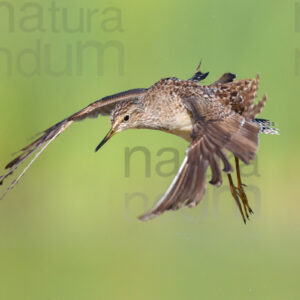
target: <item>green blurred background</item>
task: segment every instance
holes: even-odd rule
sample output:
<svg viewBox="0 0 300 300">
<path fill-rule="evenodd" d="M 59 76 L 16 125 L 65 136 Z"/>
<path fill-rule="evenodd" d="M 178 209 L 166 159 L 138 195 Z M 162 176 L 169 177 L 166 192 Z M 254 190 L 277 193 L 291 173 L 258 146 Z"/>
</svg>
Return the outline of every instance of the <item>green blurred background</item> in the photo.
<svg viewBox="0 0 300 300">
<path fill-rule="evenodd" d="M 173 175 L 162 177 L 155 169 L 159 162 L 173 158 L 167 153 L 156 155 L 159 150 L 166 147 L 177 149 L 181 160 L 187 145 L 185 141 L 173 136 L 158 132 L 142 130 L 125 132 L 115 137 L 97 154 L 92 151 L 109 129 L 109 118 L 100 118 L 73 125 L 49 147 L 27 173 L 21 182 L 0 204 L 0 300 L 25 300 L 169 299 L 299 299 L 300 204 L 299 189 L 299 130 L 300 34 L 300 2 L 290 1 L 154 1 L 148 2 L 126 1 L 61 1 L 53 2 L 57 9 L 56 28 L 50 11 L 51 1 L 29 2 L 16 0 L 0 3 L 0 75 L 1 79 L 0 124 L 0 169 L 11 159 L 11 153 L 27 144 L 30 137 L 83 107 L 98 98 L 130 88 L 147 87 L 163 77 L 174 76 L 185 79 L 192 75 L 201 57 L 203 58 L 203 71 L 211 71 L 206 83 L 216 80 L 222 73 L 230 71 L 238 74 L 238 78 L 261 76 L 259 96 L 267 92 L 268 102 L 261 116 L 277 122 L 281 136 L 261 136 L 259 155 L 253 166 L 243 167 L 250 200 L 256 213 L 246 227 L 242 222 L 231 196 L 225 178 L 223 190 L 209 186 L 203 202 L 193 210 L 183 209 L 144 223 L 136 219 L 146 208 L 150 208 L 171 182 Z M 134 154 L 130 163 L 130 177 L 125 177 L 125 148 L 131 149 L 141 145 L 151 152 L 151 174 L 146 178 L 143 153 Z M 84 52 L 81 75 L 77 71 L 80 66 L 78 43 L 97 43 L 107 47 L 103 53 L 103 62 L 99 61 L 92 47 Z M 68 32 L 63 22 L 67 20 L 70 28 L 78 27 L 80 10 L 85 17 L 89 10 L 99 10 L 93 15 L 90 30 L 84 26 L 80 32 Z M 37 75 L 35 58 L 25 49 L 36 49 L 36 42 L 41 44 Z M 52 70 L 62 70 L 69 60 L 69 74 L 55 75 L 46 70 L 47 60 Z M 128 202 L 126 198 L 135 193 L 143 193 L 146 203 L 137 197 Z M 172 164 L 163 166 L 165 172 L 172 170 Z M 52 58 L 46 49 L 50 49 Z"/>
</svg>

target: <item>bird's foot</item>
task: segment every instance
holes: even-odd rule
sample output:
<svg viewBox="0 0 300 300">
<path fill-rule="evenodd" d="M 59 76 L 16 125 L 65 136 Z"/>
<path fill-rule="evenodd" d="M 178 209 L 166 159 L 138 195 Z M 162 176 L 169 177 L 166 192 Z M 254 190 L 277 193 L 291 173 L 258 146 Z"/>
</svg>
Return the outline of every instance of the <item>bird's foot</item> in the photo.
<svg viewBox="0 0 300 300">
<path fill-rule="evenodd" d="M 240 200 L 239 193 L 237 187 L 234 186 L 231 180 L 230 181 L 230 187 L 231 193 L 238 207 L 243 220 L 246 225 L 246 218 L 241 205 Z M 248 215 L 247 218 L 249 218 Z"/>
<path fill-rule="evenodd" d="M 242 184 L 238 184 L 237 190 L 239 195 L 239 197 L 241 200 L 242 201 L 245 213 L 246 216 L 249 221 L 249 214 L 253 214 L 254 213 L 249 204 L 246 193 L 245 194 L 244 187 L 247 185 Z"/>
</svg>

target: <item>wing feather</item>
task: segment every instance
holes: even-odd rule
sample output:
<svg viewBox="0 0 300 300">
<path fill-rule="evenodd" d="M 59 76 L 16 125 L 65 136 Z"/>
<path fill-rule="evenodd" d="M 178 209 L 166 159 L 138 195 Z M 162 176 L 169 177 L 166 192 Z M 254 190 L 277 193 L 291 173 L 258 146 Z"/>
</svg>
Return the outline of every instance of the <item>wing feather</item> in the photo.
<svg viewBox="0 0 300 300">
<path fill-rule="evenodd" d="M 226 73 L 224 74 L 216 81 L 211 85 L 217 84 L 221 84 L 233 82 L 236 77 L 236 74 L 230 73 Z"/>
<path fill-rule="evenodd" d="M 148 220 L 168 210 L 177 210 L 183 205 L 190 207 L 196 206 L 202 200 L 206 187 L 206 172 L 209 165 L 212 172 L 211 184 L 219 186 L 222 182 L 221 161 L 223 162 L 223 171 L 227 173 L 232 172 L 232 167 L 226 154 L 226 149 L 232 152 L 246 163 L 253 159 L 257 149 L 258 141 L 259 126 L 244 119 L 244 118 L 233 111 L 224 107 L 220 107 L 220 103 L 205 101 L 200 97 L 195 96 L 181 99 L 185 106 L 192 114 L 194 122 L 192 133 L 191 132 L 192 141 L 188 149 L 184 160 L 178 172 L 170 186 L 162 198 L 150 211 L 139 217 L 140 220 Z"/>
<path fill-rule="evenodd" d="M 132 89 L 124 92 L 109 96 L 103 98 L 92 103 L 83 109 L 75 113 L 67 118 L 45 130 L 40 137 L 35 140 L 31 143 L 21 149 L 22 153 L 6 165 L 5 169 L 9 170 L 5 174 L 0 177 L 0 185 L 2 185 L 5 179 L 10 175 L 28 158 L 35 153 L 37 153 L 35 156 L 30 162 L 27 167 L 25 167 L 18 178 L 12 182 L 8 188 L 0 198 L 0 200 L 6 195 L 8 191 L 12 189 L 32 164 L 51 142 L 70 126 L 74 121 L 80 121 L 87 118 L 91 117 L 95 117 L 99 115 L 109 115 L 111 111 L 118 102 L 126 100 L 135 99 L 142 97 L 146 93 L 147 89 Z"/>
</svg>

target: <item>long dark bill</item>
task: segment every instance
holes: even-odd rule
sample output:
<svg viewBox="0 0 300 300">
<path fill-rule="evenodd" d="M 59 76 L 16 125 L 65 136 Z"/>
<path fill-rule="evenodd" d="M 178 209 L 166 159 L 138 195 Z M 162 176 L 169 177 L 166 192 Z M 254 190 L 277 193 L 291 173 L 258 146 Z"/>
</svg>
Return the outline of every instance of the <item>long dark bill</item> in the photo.
<svg viewBox="0 0 300 300">
<path fill-rule="evenodd" d="M 110 130 L 104 138 L 96 148 L 95 151 L 96 152 L 112 137 L 115 133 L 116 132 L 112 129 L 110 129 Z"/>
</svg>

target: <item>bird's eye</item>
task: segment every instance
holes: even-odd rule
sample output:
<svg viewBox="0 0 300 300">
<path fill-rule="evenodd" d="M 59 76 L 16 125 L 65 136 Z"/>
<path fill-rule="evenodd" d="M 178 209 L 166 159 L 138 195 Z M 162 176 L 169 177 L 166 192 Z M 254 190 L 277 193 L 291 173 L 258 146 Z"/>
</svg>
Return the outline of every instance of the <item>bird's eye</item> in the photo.
<svg viewBox="0 0 300 300">
<path fill-rule="evenodd" d="M 128 121 L 129 119 L 129 115 L 125 115 L 124 117 L 124 121 Z"/>
</svg>

